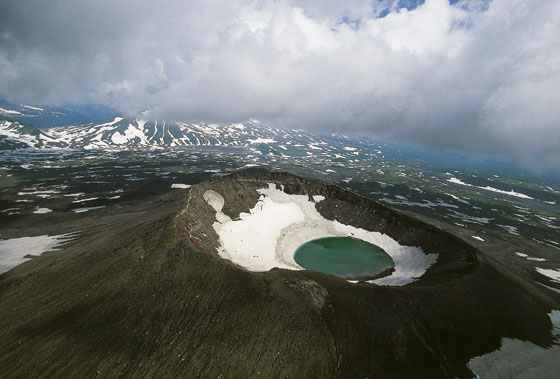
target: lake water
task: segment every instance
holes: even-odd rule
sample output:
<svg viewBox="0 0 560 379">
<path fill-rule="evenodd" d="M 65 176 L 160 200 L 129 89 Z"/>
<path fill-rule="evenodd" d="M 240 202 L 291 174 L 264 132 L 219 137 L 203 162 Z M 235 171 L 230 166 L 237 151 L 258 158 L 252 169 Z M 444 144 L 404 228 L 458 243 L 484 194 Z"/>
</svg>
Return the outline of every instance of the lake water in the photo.
<svg viewBox="0 0 560 379">
<path fill-rule="evenodd" d="M 316 271 L 345 278 L 356 277 L 365 277 L 374 276 L 387 269 L 394 267 L 394 263 L 392 259 L 384 250 L 377 246 L 362 240 L 350 237 L 325 237 L 306 242 L 297 248 L 294 254 L 294 258 L 295 262 L 307 270 Z"/>
</svg>

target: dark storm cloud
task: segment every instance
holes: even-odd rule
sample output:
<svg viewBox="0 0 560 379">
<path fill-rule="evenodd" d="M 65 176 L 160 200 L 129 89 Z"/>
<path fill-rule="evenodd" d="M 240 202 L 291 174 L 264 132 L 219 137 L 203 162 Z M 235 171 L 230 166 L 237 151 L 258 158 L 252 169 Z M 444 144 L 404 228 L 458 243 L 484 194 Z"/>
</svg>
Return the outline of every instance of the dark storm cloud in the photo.
<svg viewBox="0 0 560 379">
<path fill-rule="evenodd" d="M 388 137 L 411 140 L 438 147 L 504 154 L 535 170 L 558 169 L 560 162 L 560 53 L 558 46 L 560 1 L 468 1 L 450 5 L 444 1 L 429 1 L 413 10 L 399 9 L 399 2 L 361 0 L 353 2 L 303 0 L 299 1 L 117 1 L 59 1 L 4 0 L 0 5 L 0 91 L 10 100 L 29 103 L 94 102 L 108 104 L 130 115 L 149 108 L 156 117 L 189 121 L 242 121 L 252 117 L 282 127 L 306 128 L 321 131 L 368 131 Z"/>
</svg>

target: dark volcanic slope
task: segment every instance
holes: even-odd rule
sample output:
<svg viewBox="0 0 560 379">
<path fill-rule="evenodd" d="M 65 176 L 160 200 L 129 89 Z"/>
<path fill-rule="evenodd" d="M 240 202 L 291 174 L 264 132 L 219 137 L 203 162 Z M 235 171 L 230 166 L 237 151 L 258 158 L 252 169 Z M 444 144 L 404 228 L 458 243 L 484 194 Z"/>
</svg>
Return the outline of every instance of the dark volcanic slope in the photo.
<svg viewBox="0 0 560 379">
<path fill-rule="evenodd" d="M 141 200 L 133 197 L 119 209 L 80 220 L 53 220 L 52 228 L 82 231 L 82 236 L 57 253 L 46 254 L 0 276 L 0 377 L 259 377 L 349 377 L 472 377 L 465 365 L 470 357 L 498 348 L 501 337 L 519 338 L 544 346 L 551 344 L 549 310 L 560 301 L 524 279 L 510 277 L 501 266 L 453 236 L 339 188 L 285 174 L 245 173 L 202 182 L 189 190 L 157 195 L 146 194 Z M 323 194 L 328 199 L 319 203 L 318 210 L 326 217 L 367 229 L 385 232 L 403 244 L 422 246 L 425 252 L 439 254 L 438 262 L 417 282 L 403 287 L 382 287 L 366 284 L 353 285 L 341 279 L 317 273 L 276 269 L 266 273 L 249 273 L 216 256 L 213 211 L 201 197 L 210 187 L 226 198 L 225 212 L 233 217 L 253 206 L 258 197 L 254 190 L 271 182 L 282 183 L 288 193 Z"/>
</svg>

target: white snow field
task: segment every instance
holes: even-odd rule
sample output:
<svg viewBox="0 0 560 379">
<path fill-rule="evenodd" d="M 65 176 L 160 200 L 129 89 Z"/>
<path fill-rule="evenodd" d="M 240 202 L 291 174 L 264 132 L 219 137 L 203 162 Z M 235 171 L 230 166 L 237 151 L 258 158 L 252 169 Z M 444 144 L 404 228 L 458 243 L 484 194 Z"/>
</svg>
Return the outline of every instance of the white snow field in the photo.
<svg viewBox="0 0 560 379">
<path fill-rule="evenodd" d="M 179 183 L 173 183 L 171 186 L 172 189 L 186 189 L 191 187 L 191 185 Z"/>
<path fill-rule="evenodd" d="M 331 236 L 353 236 L 378 246 L 394 259 L 395 271 L 389 276 L 371 281 L 376 284 L 398 286 L 408 284 L 419 278 L 438 259 L 436 254 L 426 255 L 419 247 L 403 246 L 387 235 L 377 232 L 373 232 L 325 219 L 315 208 L 315 204 L 323 200 L 323 196 L 314 196 L 312 201 L 305 195 L 290 195 L 276 188 L 276 184 L 269 184 L 269 187 L 258 190 L 261 196 L 254 208 L 248 213 L 241 213 L 238 220 L 233 220 L 222 212 L 224 200 L 220 194 L 211 190 L 205 192 L 204 198 L 216 211 L 216 221 L 213 226 L 220 239 L 219 256 L 251 271 L 267 271 L 275 267 L 296 270 L 304 269 L 293 260 L 294 252 L 300 245 L 313 239 Z"/>
<path fill-rule="evenodd" d="M 45 208 L 37 207 L 34 211 L 33 213 L 36 214 L 43 214 L 52 212 L 52 210 L 48 208 Z"/>
<path fill-rule="evenodd" d="M 3 273 L 24 262 L 32 258 L 24 258 L 27 254 L 34 255 L 39 255 L 47 251 L 56 250 L 57 247 L 63 243 L 73 238 L 73 233 L 50 236 L 46 235 L 31 237 L 23 237 L 4 240 L 0 240 L 0 273 Z"/>
<path fill-rule="evenodd" d="M 87 212 L 91 210 L 101 209 L 107 207 L 105 206 L 95 206 L 93 207 L 86 207 L 71 209 L 72 212 L 78 213 L 82 213 Z"/>
<path fill-rule="evenodd" d="M 550 269 L 536 268 L 536 271 L 543 275 L 544 275 L 550 278 L 553 282 L 560 283 L 560 269 Z"/>
<path fill-rule="evenodd" d="M 454 177 L 452 177 L 446 181 L 456 184 L 478 188 L 484 190 L 498 193 L 506 195 L 518 197 L 520 198 L 533 200 L 533 198 L 525 194 L 513 191 L 513 189 L 509 191 L 506 191 L 498 189 L 488 186 L 483 187 L 479 186 L 475 186 L 464 182 Z"/>
<path fill-rule="evenodd" d="M 543 348 L 528 342 L 515 339 L 505 338 L 502 339 L 500 349 L 482 356 L 474 358 L 470 361 L 468 366 L 477 376 L 477 378 L 524 378 L 528 379 L 537 378 L 548 378 L 557 377 L 560 370 L 560 331 L 560 310 L 553 310 L 548 314 L 552 325 L 552 334 L 555 339 L 555 344 L 548 348 Z"/>
</svg>

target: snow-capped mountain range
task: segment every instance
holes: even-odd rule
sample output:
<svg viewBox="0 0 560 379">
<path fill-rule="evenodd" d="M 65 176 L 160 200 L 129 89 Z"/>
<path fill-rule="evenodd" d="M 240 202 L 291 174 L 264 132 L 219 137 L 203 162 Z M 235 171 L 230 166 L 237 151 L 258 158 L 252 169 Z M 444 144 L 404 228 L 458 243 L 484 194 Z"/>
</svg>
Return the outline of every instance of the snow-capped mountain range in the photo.
<svg viewBox="0 0 560 379">
<path fill-rule="evenodd" d="M 222 124 L 151 121 L 146 120 L 149 113 L 145 112 L 134 118 L 112 117 L 103 121 L 83 123 L 67 126 L 36 127 L 31 121 L 23 121 L 12 116 L 10 112 L 23 112 L 27 110 L 42 114 L 48 111 L 37 106 L 16 106 L 0 101 L 2 108 L 0 114 L 0 150 L 39 149 L 105 150 L 112 151 L 178 148 L 192 146 L 203 146 L 233 148 L 238 147 L 247 148 L 251 152 L 274 157 L 290 157 L 304 160 L 320 156 L 333 160 L 356 158 L 359 154 L 366 158 L 376 158 L 381 153 L 380 146 L 364 136 L 358 138 L 337 134 L 322 135 L 300 130 L 286 130 L 269 127 L 255 120 L 239 123 Z"/>
<path fill-rule="evenodd" d="M 116 117 L 112 120 L 107 122 L 91 123 L 75 126 L 68 126 L 45 128 L 36 128 L 18 122 L 5 119 L 0 121 L 0 149 L 31 148 L 47 149 L 52 148 L 89 149 L 113 149 L 190 146 L 239 146 L 275 142 L 287 134 L 298 133 L 291 131 L 285 131 L 261 126 L 259 122 L 254 120 L 243 123 L 228 124 L 224 125 L 206 124 L 169 123 Z"/>
<path fill-rule="evenodd" d="M 0 98 L 0 150 L 9 150 L 26 148 L 47 149 L 84 149 L 119 150 L 141 148 L 155 148 L 189 146 L 221 146 L 280 145 L 277 150 L 283 151 L 282 143 L 295 140 L 312 145 L 317 142 L 313 136 L 307 133 L 296 131 L 285 131 L 264 126 L 254 119 L 244 123 L 234 123 L 222 125 L 204 123 L 192 124 L 179 122 L 169 123 L 161 121 L 148 121 L 144 119 L 147 111 L 136 118 L 113 117 L 107 118 L 107 110 L 96 106 L 87 106 L 60 108 L 12 104 Z M 89 117 L 87 124 L 82 122 L 67 126 L 61 121 Z M 90 122 L 101 118 L 105 121 Z"/>
</svg>

